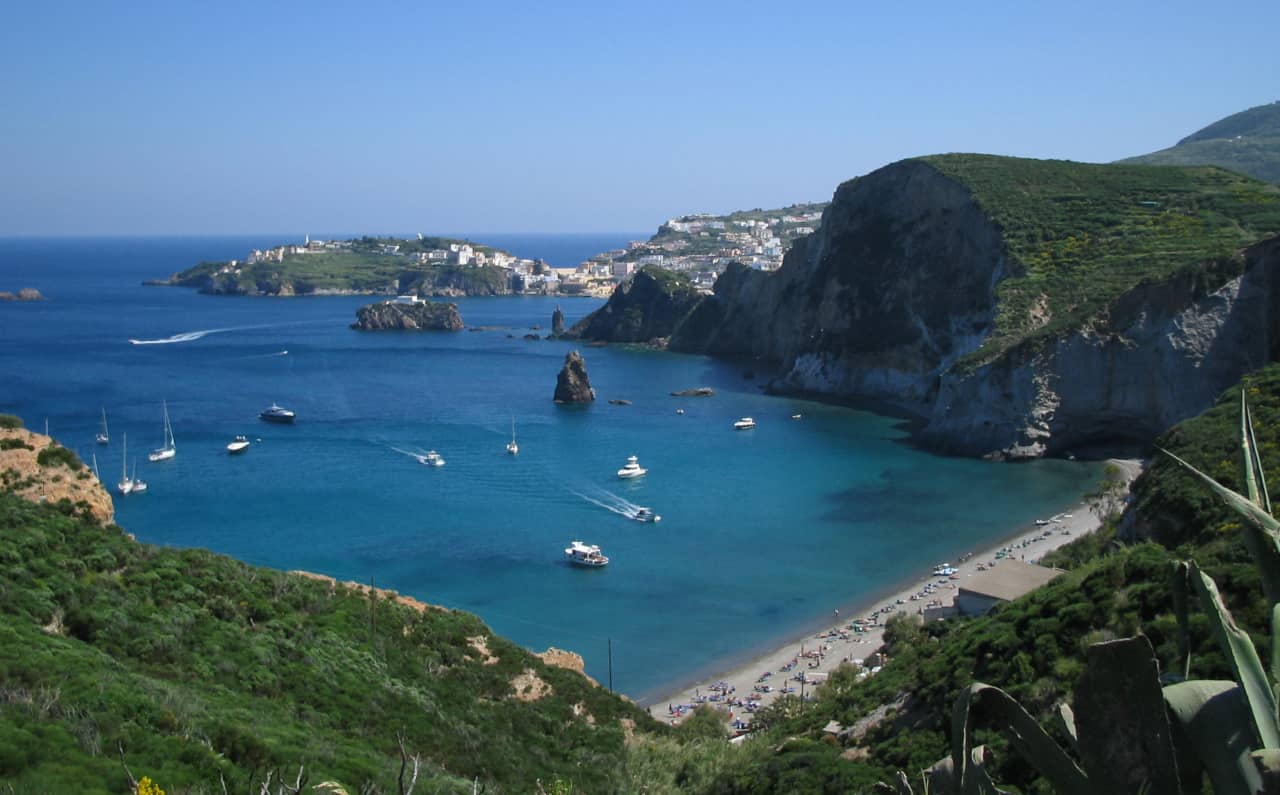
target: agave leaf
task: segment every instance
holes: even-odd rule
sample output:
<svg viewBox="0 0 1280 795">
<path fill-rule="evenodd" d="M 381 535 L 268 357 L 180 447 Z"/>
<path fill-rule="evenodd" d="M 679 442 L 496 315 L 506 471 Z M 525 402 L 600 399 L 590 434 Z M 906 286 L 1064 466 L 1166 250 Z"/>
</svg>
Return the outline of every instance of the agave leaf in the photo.
<svg viewBox="0 0 1280 795">
<path fill-rule="evenodd" d="M 1163 449 L 1161 450 L 1206 485 L 1243 518 L 1244 542 L 1259 570 L 1268 602 L 1273 605 L 1280 602 L 1280 522 L 1245 497 L 1225 487 L 1175 455 Z"/>
<path fill-rule="evenodd" d="M 1268 514 L 1273 514 L 1266 485 L 1264 473 L 1259 454 L 1250 411 L 1247 403 L 1245 390 L 1241 390 L 1241 463 L 1243 476 L 1242 480 L 1246 485 L 1246 494 L 1251 501 Z"/>
<path fill-rule="evenodd" d="M 1189 679 L 1191 662 L 1190 651 L 1189 605 L 1189 567 L 1185 561 L 1176 561 L 1173 565 L 1170 582 L 1174 613 L 1177 619 L 1179 630 L 1178 644 L 1179 648 L 1179 657 L 1182 662 L 1182 679 Z"/>
<path fill-rule="evenodd" d="M 1271 619 L 1271 674 L 1273 682 L 1280 681 L 1280 604 L 1273 605 Z"/>
<path fill-rule="evenodd" d="M 1263 793 L 1270 793 L 1280 792 L 1280 749 L 1263 749 L 1259 751 L 1254 751 L 1251 756 L 1261 776 L 1263 783 Z"/>
<path fill-rule="evenodd" d="M 1190 750 L 1208 773 L 1216 795 L 1251 795 L 1262 790 L 1262 778 L 1251 756 L 1253 738 L 1245 728 L 1250 720 L 1248 707 L 1243 691 L 1235 682 L 1214 680 L 1192 680 L 1168 686 L 1163 689 L 1163 695 L 1179 735 L 1179 746 Z M 1199 792 L 1197 786 L 1190 791 Z"/>
<path fill-rule="evenodd" d="M 991 778 L 987 770 L 987 765 L 992 761 L 992 752 L 984 745 L 972 748 L 969 769 L 970 773 L 968 785 L 961 795 L 1013 795 L 1007 791 L 1000 789 Z"/>
<path fill-rule="evenodd" d="M 1145 787 L 1154 792 L 1171 793 L 1179 790 L 1178 765 L 1172 739 L 1172 733 L 1159 682 L 1159 666 L 1149 640 L 1143 635 L 1090 645 L 1087 665 L 1075 688 L 1074 706 L 1079 719 L 1079 756 L 1088 774 L 1090 786 L 1101 792 L 1139 792 Z"/>
<path fill-rule="evenodd" d="M 990 781 L 983 766 L 975 764 L 972 735 L 980 716 L 990 725 L 1003 733 L 1021 756 L 1041 774 L 1059 795 L 1092 795 L 1085 774 L 1017 701 L 999 688 L 975 682 L 960 695 L 953 711 L 952 758 L 960 783 L 959 791 L 965 795 L 981 792 Z"/>
<path fill-rule="evenodd" d="M 1200 570 L 1193 560 L 1190 564 L 1193 584 L 1196 588 L 1215 634 L 1245 696 L 1255 731 L 1255 747 L 1280 748 L 1280 724 L 1277 720 L 1275 695 L 1267 674 L 1247 633 L 1239 628 L 1223 602 L 1214 581 Z"/>
<path fill-rule="evenodd" d="M 1074 749 L 1078 747 L 1078 733 L 1074 713 L 1071 707 L 1064 702 L 1057 704 L 1055 712 L 1058 726 L 1069 738 Z"/>
</svg>

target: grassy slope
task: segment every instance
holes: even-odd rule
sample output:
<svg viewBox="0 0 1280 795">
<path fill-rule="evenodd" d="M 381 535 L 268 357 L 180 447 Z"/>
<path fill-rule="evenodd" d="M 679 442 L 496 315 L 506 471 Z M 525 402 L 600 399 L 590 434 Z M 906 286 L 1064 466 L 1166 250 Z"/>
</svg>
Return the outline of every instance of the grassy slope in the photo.
<svg viewBox="0 0 1280 795">
<path fill-rule="evenodd" d="M 117 527 L 101 528 L 51 506 L 37 506 L 0 492 L 0 780 L 17 792 L 126 792 L 126 782 L 115 756 L 120 745 L 135 775 L 149 775 L 169 792 L 219 792 L 219 774 L 234 791 L 245 791 L 252 776 L 305 763 L 314 782 L 336 778 L 354 791 L 367 782 L 392 792 L 399 762 L 396 735 L 402 731 L 409 751 L 423 754 L 434 791 L 468 790 L 475 776 L 493 791 L 531 791 L 536 780 L 572 782 L 586 792 L 610 789 L 623 753 L 622 717 L 653 728 L 643 712 L 565 669 L 549 667 L 464 613 L 415 609 L 294 575 L 255 567 L 204 551 L 163 549 L 132 541 Z M 530 704 L 513 699 L 512 678 L 530 668 L 553 687 L 552 694 Z M 483 635 L 496 661 L 485 665 L 466 639 Z"/>
<path fill-rule="evenodd" d="M 1071 571 L 1047 586 L 982 618 L 934 624 L 925 629 L 902 626 L 892 633 L 894 656 L 879 675 L 860 681 L 847 672 L 836 673 L 805 712 L 778 710 L 764 718 L 774 723 L 763 739 L 748 746 L 700 791 L 735 793 L 787 791 L 865 791 L 897 770 L 917 771 L 949 753 L 950 709 L 960 688 L 977 679 L 1006 688 L 1048 726 L 1051 707 L 1071 691 L 1082 669 L 1088 643 L 1143 631 L 1168 669 L 1176 658 L 1176 628 L 1166 581 L 1171 560 L 1194 557 L 1218 582 L 1238 622 L 1255 633 L 1255 643 L 1265 658 L 1270 647 L 1265 641 L 1266 616 L 1257 573 L 1242 546 L 1236 521 L 1166 460 L 1157 460 L 1138 482 L 1134 512 L 1140 524 L 1161 516 L 1162 539 L 1175 549 L 1149 542 L 1119 545 L 1111 528 L 1063 549 L 1053 562 Z M 1229 390 L 1211 411 L 1170 431 L 1160 443 L 1231 485 L 1236 481 L 1234 440 L 1237 427 L 1238 390 Z M 1280 483 L 1280 364 L 1246 378 L 1267 474 L 1272 483 Z M 842 746 L 821 739 L 820 727 L 833 718 L 848 726 L 872 711 L 905 695 L 906 705 L 858 744 L 868 757 L 856 762 L 841 759 Z M 1202 618 L 1192 616 L 1194 676 L 1231 678 Z M 1047 792 L 1031 770 L 996 737 L 983 734 L 981 740 L 996 747 L 1000 780 L 1032 792 Z"/>
<path fill-rule="evenodd" d="M 1280 184 L 1280 103 L 1272 103 L 1246 110 L 1220 120 L 1185 138 L 1175 146 L 1149 154 L 1125 159 L 1120 163 L 1159 165 L 1216 165 L 1266 181 Z"/>
<path fill-rule="evenodd" d="M 971 361 L 987 361 L 1017 343 L 1034 336 L 1053 334 L 1085 322 L 1112 300 L 1145 279 L 1157 279 L 1207 261 L 1238 260 L 1240 250 L 1249 243 L 1280 232 L 1280 188 L 1216 168 L 1187 168 L 1103 165 L 964 154 L 924 157 L 924 162 L 967 185 L 986 212 L 1002 227 L 1010 256 L 1026 271 L 1022 276 L 1006 279 L 997 288 L 999 307 L 996 329 Z"/>
<path fill-rule="evenodd" d="M 441 238 L 429 238 L 410 240 L 391 238 L 360 238 L 349 251 L 331 251 L 285 256 L 280 264 L 273 261 L 241 266 L 237 281 L 250 293 L 257 284 L 277 286 L 288 281 L 299 293 L 321 290 L 386 291 L 390 285 L 410 286 L 415 281 L 426 280 L 429 285 L 442 276 L 457 278 L 464 276 L 485 283 L 505 284 L 505 272 L 494 267 L 462 268 L 441 263 L 423 264 L 412 262 L 406 257 L 380 253 L 380 244 L 399 245 L 401 252 L 406 254 L 446 247 L 451 243 L 467 242 Z M 172 280 L 179 284 L 193 284 L 213 275 L 228 263 L 221 262 L 203 262 L 175 275 Z M 492 252 L 498 249 L 471 243 L 477 251 Z"/>
</svg>

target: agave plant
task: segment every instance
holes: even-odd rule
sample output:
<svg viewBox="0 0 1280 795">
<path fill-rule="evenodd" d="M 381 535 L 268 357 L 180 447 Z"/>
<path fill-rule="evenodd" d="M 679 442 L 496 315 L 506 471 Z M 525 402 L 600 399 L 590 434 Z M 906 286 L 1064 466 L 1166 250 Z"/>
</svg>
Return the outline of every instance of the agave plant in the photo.
<svg viewBox="0 0 1280 795">
<path fill-rule="evenodd" d="M 1088 663 L 1075 692 L 1073 708 L 1059 707 L 1059 726 L 1072 743 L 1074 755 L 1067 752 L 1008 693 L 987 684 L 974 683 L 958 698 L 953 712 L 952 755 L 922 773 L 925 792 L 982 795 L 1003 793 L 989 776 L 990 750 L 973 744 L 973 731 L 983 725 L 998 729 L 1056 791 L 1068 795 L 1120 792 L 1198 793 L 1203 775 L 1207 774 L 1217 795 L 1280 793 L 1280 714 L 1275 689 L 1280 679 L 1280 523 L 1273 515 L 1246 398 L 1242 391 L 1240 409 L 1240 466 L 1245 495 L 1227 488 L 1168 451 L 1161 450 L 1208 487 L 1241 517 L 1245 544 L 1261 574 L 1264 592 L 1271 609 L 1271 669 L 1265 669 L 1248 634 L 1237 626 L 1212 579 L 1192 561 L 1178 562 L 1173 571 L 1174 608 L 1182 630 L 1182 681 L 1161 688 L 1158 663 L 1144 635 L 1090 646 Z M 1234 680 L 1189 680 L 1188 611 L 1194 592 L 1233 671 Z M 893 785 L 881 784 L 881 790 L 907 795 L 914 792 L 907 776 L 900 773 Z"/>
</svg>

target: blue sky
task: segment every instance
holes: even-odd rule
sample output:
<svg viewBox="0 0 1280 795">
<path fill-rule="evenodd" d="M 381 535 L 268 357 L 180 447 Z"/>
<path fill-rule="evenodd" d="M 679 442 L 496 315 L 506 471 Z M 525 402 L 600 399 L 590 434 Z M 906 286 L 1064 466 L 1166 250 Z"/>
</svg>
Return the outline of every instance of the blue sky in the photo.
<svg viewBox="0 0 1280 795">
<path fill-rule="evenodd" d="M 0 27 L 0 235 L 241 233 L 337 229 L 374 232 L 546 232 L 645 231 L 673 215 L 827 199 L 839 182 L 904 157 L 946 151 L 973 151 L 1102 162 L 1158 149 L 1223 116 L 1280 98 L 1280 2 L 1044 3 L 837 3 L 544 3 L 64 3 L 11 3 Z"/>
</svg>

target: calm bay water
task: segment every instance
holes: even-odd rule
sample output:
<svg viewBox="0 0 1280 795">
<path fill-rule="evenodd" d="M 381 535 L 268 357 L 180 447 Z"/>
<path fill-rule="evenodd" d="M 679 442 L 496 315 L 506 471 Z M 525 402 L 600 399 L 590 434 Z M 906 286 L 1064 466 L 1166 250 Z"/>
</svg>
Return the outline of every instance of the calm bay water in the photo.
<svg viewBox="0 0 1280 795">
<path fill-rule="evenodd" d="M 642 698 L 732 657 L 779 642 L 840 608 L 1071 503 L 1101 476 L 1098 464 L 1056 461 L 1009 465 L 934 456 L 909 447 L 898 421 L 851 409 L 765 395 L 734 366 L 700 357 L 620 347 L 581 348 L 600 401 L 587 408 L 556 407 L 550 398 L 568 343 L 521 339 L 535 324 L 548 329 L 556 299 L 525 297 L 461 299 L 458 308 L 472 331 L 421 334 L 359 333 L 347 328 L 365 298 L 232 299 L 139 284 L 206 259 L 228 259 L 284 237 L 0 241 L 0 289 L 39 288 L 50 301 L 0 306 L 0 409 L 52 433 L 87 459 L 96 452 L 105 482 L 119 477 L 123 434 L 150 492 L 116 500 L 118 523 L 148 543 L 209 548 L 263 566 L 309 570 L 395 589 L 426 601 L 476 612 L 499 633 L 537 650 L 553 645 L 583 653 L 592 676 L 608 678 L 607 639 L 612 639 L 614 687 Z M 642 235 L 471 237 L 564 266 Z M 600 544 L 613 561 L 605 570 L 578 570 L 562 562 L 562 550 L 574 538 Z M 179 452 L 169 463 L 147 464 L 144 453 L 162 442 L 161 400 L 167 400 Z M 655 509 L 663 521 L 644 525 L 607 511 L 607 493 Z M 295 427 L 263 425 L 256 414 L 274 401 L 298 411 Z M 448 462 L 444 468 L 425 468 L 395 449 L 436 448 Z M 613 473 L 634 453 L 651 472 L 642 479 L 620 482 Z M 591 299 L 559 299 L 570 324 L 602 303 Z M 242 457 L 228 457 L 223 446 L 239 432 L 260 440 Z M 107 449 L 92 444 L 102 406 L 108 411 L 113 440 Z M 674 398 L 669 391 L 704 385 L 716 388 L 713 398 Z M 521 449 L 518 458 L 504 453 L 514 416 Z M 734 432 L 731 421 L 748 414 L 759 422 L 754 431 Z M 128 339 L 159 340 L 181 335 L 188 341 L 133 346 Z"/>
</svg>

